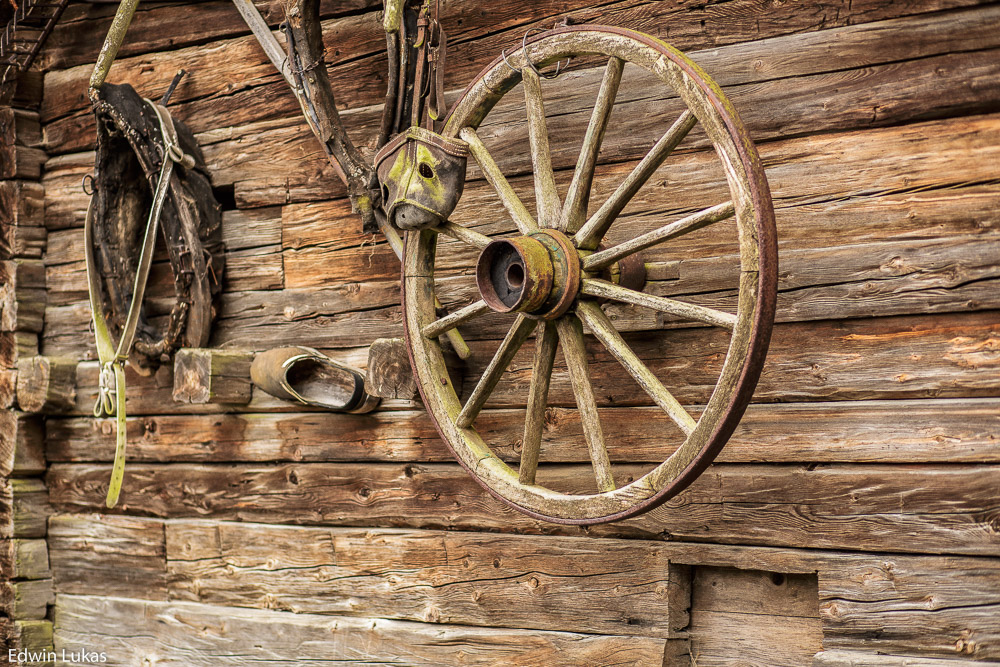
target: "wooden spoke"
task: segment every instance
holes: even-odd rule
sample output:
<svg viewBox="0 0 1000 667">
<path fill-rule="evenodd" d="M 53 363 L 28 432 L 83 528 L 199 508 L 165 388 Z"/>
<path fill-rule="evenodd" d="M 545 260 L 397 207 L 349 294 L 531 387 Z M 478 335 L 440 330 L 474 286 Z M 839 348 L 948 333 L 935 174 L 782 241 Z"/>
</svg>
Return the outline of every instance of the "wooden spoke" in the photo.
<svg viewBox="0 0 1000 667">
<path fill-rule="evenodd" d="M 589 271 L 596 271 L 606 268 L 624 257 L 669 239 L 686 234 L 734 216 L 733 202 L 729 201 L 692 214 L 674 222 L 608 249 L 597 252 L 584 258 L 583 269 Z"/>
<path fill-rule="evenodd" d="M 667 414 L 686 434 L 690 434 L 697 425 L 696 421 L 635 354 L 621 336 L 607 316 L 595 302 L 580 302 L 577 307 L 577 313 L 595 335 L 626 369 L 640 385 Z"/>
<path fill-rule="evenodd" d="M 470 427 L 516 353 L 533 330 L 537 324 L 536 320 L 519 315 L 517 319 L 486 368 L 467 402 L 463 407 L 456 420 L 456 424 L 461 428 L 466 428 Z"/>
<path fill-rule="evenodd" d="M 562 209 L 558 227 L 562 231 L 572 234 L 583 224 L 586 214 L 593 177 L 599 151 L 620 83 L 624 65 L 624 61 L 616 57 L 611 57 L 608 62 L 590 121 L 583 142 L 576 167 Z"/>
<path fill-rule="evenodd" d="M 583 279 L 580 292 L 591 296 L 610 299 L 649 308 L 694 321 L 698 321 L 732 330 L 734 329 L 737 319 L 736 315 L 710 308 L 663 297 L 656 296 L 633 290 L 603 280 L 591 279 Z"/>
<path fill-rule="evenodd" d="M 527 67 L 522 70 L 522 74 L 533 168 L 537 211 L 540 227 L 554 227 L 559 221 L 561 205 L 554 177 L 550 153 L 546 120 L 539 76 L 533 69 Z"/>
<path fill-rule="evenodd" d="M 491 310 L 484 300 L 480 300 L 456 311 L 429 324 L 422 329 L 422 334 L 429 338 L 435 338 L 455 328 L 461 324 L 484 314 Z"/>
<path fill-rule="evenodd" d="M 442 223 L 436 229 L 441 233 L 479 249 L 485 248 L 492 240 L 491 238 L 474 230 L 453 222 L 449 220 Z"/>
<path fill-rule="evenodd" d="M 587 443 L 597 482 L 598 489 L 603 492 L 616 489 L 604 440 L 592 386 L 590 381 L 582 328 L 580 321 L 577 317 L 569 315 L 557 320 L 557 331 L 570 374 L 570 378 L 579 411 L 585 439 Z"/>
<path fill-rule="evenodd" d="M 534 485 L 539 456 L 550 382 L 558 340 L 556 326 L 547 321 L 540 336 L 536 336 L 536 347 L 528 399 L 519 474 L 519 482 Z"/>
<path fill-rule="evenodd" d="M 468 143 L 472 154 L 482 170 L 486 179 L 495 190 L 505 208 L 522 234 L 527 234 L 538 230 L 538 226 L 505 177 L 497 164 L 474 130 L 470 127 L 465 127 L 459 133 L 461 138 Z"/>
<path fill-rule="evenodd" d="M 689 110 L 685 110 L 667 131 L 598 210 L 575 235 L 576 246 L 585 249 L 592 249 L 596 248 L 610 226 L 625 207 L 656 170 L 697 123 L 697 119 Z"/>
</svg>

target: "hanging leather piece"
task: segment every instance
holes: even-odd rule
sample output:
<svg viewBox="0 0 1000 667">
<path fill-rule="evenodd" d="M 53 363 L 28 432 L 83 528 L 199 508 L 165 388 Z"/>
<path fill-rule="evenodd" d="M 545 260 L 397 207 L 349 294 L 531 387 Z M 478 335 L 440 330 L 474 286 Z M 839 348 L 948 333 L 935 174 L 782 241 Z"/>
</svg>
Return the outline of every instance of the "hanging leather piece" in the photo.
<svg viewBox="0 0 1000 667">
<path fill-rule="evenodd" d="M 149 375 L 180 346 L 205 347 L 208 342 L 224 261 L 221 233 L 221 208 L 212 193 L 202 154 L 190 131 L 182 123 L 174 121 L 164 107 L 142 99 L 131 86 L 103 84 L 94 93 L 97 134 L 94 189 L 85 225 L 85 248 L 93 322 L 101 366 L 100 391 L 94 415 L 118 417 L 116 455 L 107 500 L 109 508 L 116 503 L 124 470 L 125 432 L 125 360 L 141 375 Z M 175 300 L 164 325 L 153 325 L 142 303 L 156 240 L 162 232 L 173 275 Z"/>
</svg>

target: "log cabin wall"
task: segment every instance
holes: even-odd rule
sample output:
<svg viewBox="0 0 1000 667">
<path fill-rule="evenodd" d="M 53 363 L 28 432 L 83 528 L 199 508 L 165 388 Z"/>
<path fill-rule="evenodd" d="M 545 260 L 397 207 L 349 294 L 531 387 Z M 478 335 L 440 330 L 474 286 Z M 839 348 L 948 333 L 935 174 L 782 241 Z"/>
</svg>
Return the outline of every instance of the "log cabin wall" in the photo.
<svg viewBox="0 0 1000 667">
<path fill-rule="evenodd" d="M 25 260 L 45 262 L 44 327 L 5 327 L 4 381 L 12 385 L 19 355 L 76 360 L 74 405 L 37 404 L 44 417 L 12 412 L 25 453 L 43 442 L 48 472 L 30 462 L 3 488 L 29 529 L 0 536 L 30 551 L 47 533 L 48 561 L 15 578 L 35 607 L 37 646 L 104 651 L 111 665 L 201 666 L 263 664 L 784 665 L 966 665 L 1000 662 L 1000 7 L 964 0 L 872 0 L 676 2 L 557 0 L 496 2 L 447 0 L 441 11 L 450 41 L 447 84 L 453 98 L 479 70 L 531 28 L 569 19 L 631 27 L 659 36 L 688 53 L 725 88 L 758 143 L 774 196 L 780 247 L 778 323 L 753 405 L 718 461 L 682 494 L 644 517 L 584 530 L 530 520 L 493 500 L 453 461 L 418 402 L 391 399 L 367 417 L 304 411 L 254 390 L 248 403 L 174 402 L 171 365 L 148 378 L 129 375 L 129 458 L 122 500 L 113 512 L 102 509 L 113 451 L 112 423 L 89 417 L 98 386 L 82 252 L 83 175 L 92 171 L 94 129 L 84 90 L 113 7 L 71 3 L 35 66 L 44 82 L 36 109 L 44 152 L 44 230 L 24 216 Z M 400 335 L 399 264 L 382 240 L 365 234 L 283 82 L 228 2 L 142 3 L 108 81 L 132 83 L 145 96 L 159 97 L 179 67 L 188 70 L 170 105 L 200 139 L 224 213 L 227 276 L 212 347 L 245 352 L 301 343 L 363 368 L 372 339 Z M 334 91 L 353 134 L 363 145 L 374 133 L 384 92 L 384 44 L 376 0 L 323 3 L 324 31 Z M 648 225 L 709 204 L 720 182 L 710 154 L 694 145 L 672 156 L 621 224 Z M 609 357 L 595 354 L 590 365 L 607 420 L 618 425 L 611 458 L 622 463 L 656 460 L 662 427 Z M 657 136 L 646 128 L 673 106 L 626 79 L 598 173 L 595 201 L 602 200 Z M 704 404 L 713 381 L 705 373 L 723 340 L 705 328 L 662 331 L 645 350 L 684 404 Z M 665 292 L 711 299 L 732 264 L 731 250 L 702 232 L 679 240 L 656 255 Z M 585 67 L 545 84 L 558 181 L 567 183 L 594 97 Z M 482 424 L 516 461 L 530 352 L 521 352 Z M 518 191 L 531 191 L 522 125 L 513 106 L 489 128 L 503 167 Z M 486 226 L 500 217 L 475 169 L 463 200 L 480 212 L 460 222 Z M 474 352 L 465 377 L 476 379 L 502 330 L 469 331 Z M 161 260 L 152 273 L 151 311 L 170 303 L 169 265 Z M 574 410 L 556 406 L 547 414 L 551 435 L 574 430 Z M 588 460 L 571 436 L 546 445 L 570 463 Z M 257 3 L 273 26 L 280 21 L 277 1 Z"/>
</svg>

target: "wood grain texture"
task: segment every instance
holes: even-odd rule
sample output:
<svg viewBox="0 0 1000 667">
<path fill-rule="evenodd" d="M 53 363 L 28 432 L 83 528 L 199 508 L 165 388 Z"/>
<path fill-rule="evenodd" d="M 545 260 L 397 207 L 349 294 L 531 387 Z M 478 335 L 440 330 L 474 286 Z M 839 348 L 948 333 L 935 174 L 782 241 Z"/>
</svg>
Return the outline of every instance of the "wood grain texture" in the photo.
<svg viewBox="0 0 1000 667">
<path fill-rule="evenodd" d="M 636 519 L 591 529 L 591 535 L 638 536 L 673 539 L 713 539 L 724 543 L 877 550 L 889 539 L 908 552 L 996 555 L 998 549 L 994 521 L 997 466 L 957 465 L 944 467 L 844 465 L 799 466 L 731 464 L 712 467 L 687 490 L 662 507 Z M 121 512 L 162 517 L 197 517 L 277 523 L 445 528 L 580 534 L 581 529 L 554 526 L 526 518 L 489 497 L 457 465 L 331 464 L 318 463 L 265 466 L 153 465 L 131 465 Z M 109 472 L 109 465 L 54 464 L 47 475 L 50 500 L 59 511 L 97 511 Z M 576 493 L 591 488 L 593 478 L 586 465 L 539 469 L 540 482 Z M 622 479 L 637 474 L 639 468 L 627 467 L 617 470 Z M 957 499 L 952 492 L 956 487 L 964 490 Z"/>
<path fill-rule="evenodd" d="M 138 665 L 154 655 L 158 665 L 184 667 L 213 667 L 245 664 L 248 657 L 273 665 L 313 667 L 358 664 L 359 659 L 371 665 L 404 664 L 434 666 L 445 664 L 476 665 L 513 664 L 536 667 L 662 665 L 664 639 L 445 626 L 383 619 L 332 617 L 178 602 L 152 602 L 110 597 L 59 595 L 56 606 L 54 627 L 56 647 L 86 644 L 96 623 L 102 624 L 102 648 L 108 652 L 108 665 Z"/>
</svg>

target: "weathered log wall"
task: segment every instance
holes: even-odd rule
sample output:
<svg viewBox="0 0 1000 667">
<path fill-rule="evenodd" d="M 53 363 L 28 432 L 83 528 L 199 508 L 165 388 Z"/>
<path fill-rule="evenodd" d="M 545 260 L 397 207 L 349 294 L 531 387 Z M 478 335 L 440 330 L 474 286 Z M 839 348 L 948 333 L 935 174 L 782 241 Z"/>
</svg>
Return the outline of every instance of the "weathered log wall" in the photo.
<svg viewBox="0 0 1000 667">
<path fill-rule="evenodd" d="M 705 665 L 972 665 L 1000 661 L 1000 137 L 1000 5 L 963 0 L 823 0 L 818 2 L 519 0 L 504 3 L 442 2 L 449 47 L 448 99 L 524 31 L 568 18 L 644 29 L 690 53 L 724 87 L 757 140 L 774 196 L 780 247 L 778 324 L 754 403 L 716 465 L 667 505 L 635 520 L 585 530 L 540 523 L 501 506 L 454 463 L 417 401 L 390 400 L 365 417 L 303 411 L 255 390 L 237 400 L 175 401 L 171 365 L 146 378 L 129 375 L 129 465 L 120 507 L 102 514 L 113 449 L 112 423 L 90 417 L 97 384 L 81 245 L 86 199 L 78 184 L 93 165 L 93 126 L 84 87 L 113 8 L 90 3 L 71 4 L 36 65 L 45 78 L 33 111 L 12 111 L 0 126 L 29 139 L 8 142 L 3 164 L 20 171 L 0 183 L 4 291 L 0 303 L 0 397 L 12 396 L 17 365 L 41 351 L 57 369 L 76 359 L 74 392 L 31 385 L 46 418 L 11 412 L 1 442 L 26 478 L 10 479 L 0 501 L 20 517 L 0 539 L 15 569 L 8 606 L 54 621 L 54 635 L 28 622 L 14 628 L 37 646 L 105 651 L 111 665 L 344 664 Z M 157 97 L 181 66 L 189 72 L 173 96 L 172 109 L 198 134 L 223 208 L 227 276 L 212 345 L 242 352 L 305 343 L 362 368 L 372 339 L 400 336 L 399 264 L 382 240 L 365 234 L 287 89 L 227 1 L 141 5 L 111 79 Z M 331 81 L 352 134 L 365 145 L 378 122 L 385 76 L 377 1 L 353 0 L 322 5 Z M 639 353 L 694 413 L 707 401 L 718 371 L 724 335 L 618 306 L 608 308 Z M 638 469 L 669 455 L 666 420 L 595 345 L 589 363 L 615 463 Z M 696 131 L 627 209 L 621 227 L 633 234 L 725 198 L 724 174 Z M 708 228 L 650 251 L 651 291 L 714 306 L 730 304 L 736 245 Z M 602 202 L 681 108 L 677 99 L 632 71 L 625 77 L 596 177 L 593 201 Z M 545 85 L 557 183 L 567 184 L 601 73 L 582 66 Z M 590 473 L 564 366 L 557 365 L 541 455 L 567 485 Z M 531 349 L 518 354 L 479 423 L 506 459 L 517 461 Z M 518 101 L 503 102 L 481 129 L 516 191 L 532 198 L 525 127 Z M 489 234 L 502 230 L 505 218 L 475 168 L 455 220 Z M 443 252 L 442 299 L 448 306 L 469 301 L 468 253 Z M 474 352 L 465 377 L 476 379 L 505 329 L 490 320 L 465 332 Z M 169 265 L 154 265 L 148 308 L 164 315 L 171 300 Z M 282 20 L 277 1 L 257 2 L 273 26 Z"/>
</svg>

